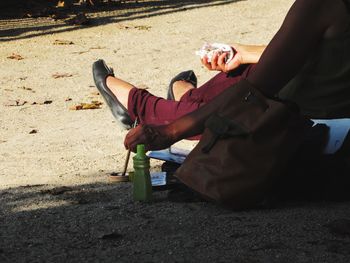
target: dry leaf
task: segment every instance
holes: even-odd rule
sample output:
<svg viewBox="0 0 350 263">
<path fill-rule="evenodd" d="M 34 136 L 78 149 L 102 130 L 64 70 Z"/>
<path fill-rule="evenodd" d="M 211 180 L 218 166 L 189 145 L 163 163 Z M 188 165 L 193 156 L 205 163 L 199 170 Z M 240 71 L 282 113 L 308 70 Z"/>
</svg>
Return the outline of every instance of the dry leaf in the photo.
<svg viewBox="0 0 350 263">
<path fill-rule="evenodd" d="M 66 73 L 56 73 L 51 76 L 55 79 L 59 78 L 72 77 L 73 75 L 74 74 Z"/>
<path fill-rule="evenodd" d="M 89 52 L 89 50 L 85 51 L 72 52 L 72 54 L 83 54 Z"/>
<path fill-rule="evenodd" d="M 41 101 L 35 102 L 35 101 L 30 104 L 32 105 L 39 105 L 50 104 L 54 101 L 50 100 L 43 100 Z"/>
<path fill-rule="evenodd" d="M 33 90 L 30 88 L 28 88 L 24 86 L 20 87 L 17 88 L 21 89 L 31 91 Z"/>
<path fill-rule="evenodd" d="M 21 60 L 24 59 L 21 55 L 15 53 L 11 53 L 13 54 L 7 57 L 9 59 Z"/>
<path fill-rule="evenodd" d="M 19 100 L 10 100 L 4 103 L 4 106 L 22 106 L 28 102 L 23 100 L 17 99 Z"/>
<path fill-rule="evenodd" d="M 151 27 L 152 26 L 141 25 L 139 26 L 135 26 L 136 29 L 141 30 L 147 30 L 148 31 Z"/>
<path fill-rule="evenodd" d="M 82 105 L 78 104 L 80 105 L 74 105 L 69 108 L 71 110 L 82 110 L 83 106 L 82 108 Z"/>
<path fill-rule="evenodd" d="M 82 103 L 82 109 L 86 110 L 87 109 L 99 109 L 100 107 L 101 106 L 93 103 Z"/>
<path fill-rule="evenodd" d="M 99 109 L 101 108 L 102 102 L 97 101 L 93 101 L 90 103 L 82 103 L 75 105 L 72 106 L 68 109 L 73 110 L 80 110 L 95 109 Z"/>
<path fill-rule="evenodd" d="M 149 31 L 147 30 L 151 29 L 151 26 L 143 25 L 131 25 L 121 24 L 117 24 L 117 28 L 120 29 L 132 29 L 145 30 Z"/>
<path fill-rule="evenodd" d="M 105 49 L 105 47 L 97 46 L 96 47 L 92 47 L 88 49 L 90 50 L 96 50 Z"/>
<path fill-rule="evenodd" d="M 132 27 L 124 24 L 118 24 L 115 26 L 119 29 L 129 29 Z"/>
<path fill-rule="evenodd" d="M 53 44 L 54 45 L 74 45 L 74 42 L 66 40 L 58 40 L 58 39 L 54 41 Z"/>
<path fill-rule="evenodd" d="M 70 0 L 59 0 L 56 6 L 56 7 L 61 8 L 68 7 L 72 5 L 72 1 Z"/>
<path fill-rule="evenodd" d="M 90 50 L 105 49 L 105 47 L 102 47 L 98 46 L 96 47 L 92 47 L 87 50 L 83 51 L 72 52 L 72 54 L 81 54 L 89 52 Z"/>
<path fill-rule="evenodd" d="M 99 106 L 103 104 L 102 102 L 98 101 L 92 101 L 91 103 Z"/>
<path fill-rule="evenodd" d="M 65 2 L 63 1 L 58 1 L 57 6 L 55 6 L 60 8 L 61 7 L 65 7 Z"/>
</svg>

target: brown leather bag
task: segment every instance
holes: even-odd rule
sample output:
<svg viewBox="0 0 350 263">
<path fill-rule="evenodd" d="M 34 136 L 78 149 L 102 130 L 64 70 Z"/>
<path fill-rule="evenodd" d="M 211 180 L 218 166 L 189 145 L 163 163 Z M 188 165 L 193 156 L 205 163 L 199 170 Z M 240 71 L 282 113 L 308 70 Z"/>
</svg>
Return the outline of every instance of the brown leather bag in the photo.
<svg viewBox="0 0 350 263">
<path fill-rule="evenodd" d="M 302 141 L 306 132 L 313 123 L 300 115 L 295 105 L 266 97 L 258 90 L 252 87 L 246 80 L 242 80 L 225 92 L 231 99 L 228 103 L 221 105 L 220 109 L 206 121 L 206 127 L 200 141 L 174 175 L 188 186 L 205 197 L 222 203 L 236 209 L 242 209 L 257 205 L 266 197 L 277 178 L 283 175 L 289 160 L 293 157 Z"/>
</svg>

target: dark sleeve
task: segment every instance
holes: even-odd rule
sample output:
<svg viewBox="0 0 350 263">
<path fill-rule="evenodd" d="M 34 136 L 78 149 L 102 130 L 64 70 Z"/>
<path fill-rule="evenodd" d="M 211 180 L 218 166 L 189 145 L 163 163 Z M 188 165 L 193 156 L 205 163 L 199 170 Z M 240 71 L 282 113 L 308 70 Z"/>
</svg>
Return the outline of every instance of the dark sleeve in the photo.
<svg viewBox="0 0 350 263">
<path fill-rule="evenodd" d="M 290 79 L 294 77 L 304 64 L 312 50 L 322 41 L 324 33 L 331 23 L 331 14 L 326 13 L 325 3 L 330 1 L 306 0 L 297 0 L 290 9 L 281 27 L 268 45 L 261 57 L 254 70 L 247 78 L 250 83 L 268 94 L 276 94 Z"/>
</svg>

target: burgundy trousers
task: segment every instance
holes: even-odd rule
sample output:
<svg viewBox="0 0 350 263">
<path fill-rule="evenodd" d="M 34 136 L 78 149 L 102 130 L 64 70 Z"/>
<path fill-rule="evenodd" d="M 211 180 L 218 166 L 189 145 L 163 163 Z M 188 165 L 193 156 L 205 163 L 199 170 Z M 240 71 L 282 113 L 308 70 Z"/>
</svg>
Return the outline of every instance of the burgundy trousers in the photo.
<svg viewBox="0 0 350 263">
<path fill-rule="evenodd" d="M 153 95 L 146 90 L 134 88 L 130 91 L 128 101 L 128 111 L 133 121 L 138 116 L 138 122 L 142 124 L 147 124 L 158 125 L 167 124 L 195 110 L 209 102 L 223 91 L 236 83 L 242 78 L 246 78 L 249 74 L 254 66 L 253 64 L 249 65 L 243 65 L 228 74 L 221 72 L 200 87 L 190 90 L 183 95 L 179 101 L 168 100 Z"/>
</svg>

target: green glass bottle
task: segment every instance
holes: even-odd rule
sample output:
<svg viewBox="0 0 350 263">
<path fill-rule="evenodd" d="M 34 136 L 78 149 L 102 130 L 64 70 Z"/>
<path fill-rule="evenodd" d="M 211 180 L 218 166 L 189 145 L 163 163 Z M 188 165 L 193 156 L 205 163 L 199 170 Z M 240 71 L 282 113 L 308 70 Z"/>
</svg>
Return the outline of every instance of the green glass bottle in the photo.
<svg viewBox="0 0 350 263">
<path fill-rule="evenodd" d="M 149 157 L 146 156 L 145 152 L 145 148 L 143 144 L 139 144 L 141 145 L 137 145 L 137 149 L 136 154 L 133 158 L 134 175 L 133 176 L 133 197 L 135 201 L 150 201 L 152 198 L 152 188 L 150 174 L 149 170 L 150 168 L 150 162 Z"/>
</svg>

